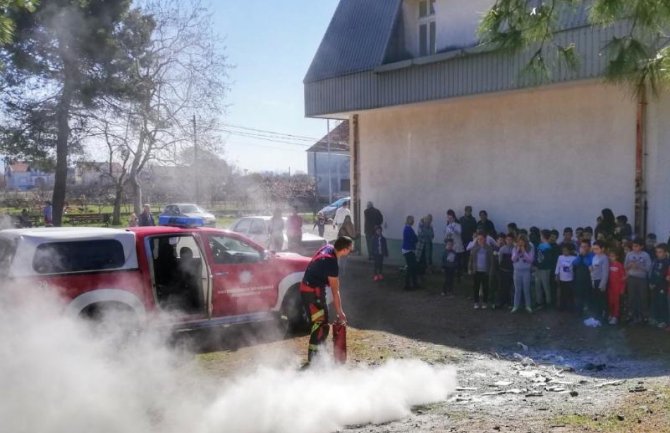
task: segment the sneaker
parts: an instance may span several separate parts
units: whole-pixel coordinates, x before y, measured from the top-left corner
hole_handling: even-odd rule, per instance
[[[660,322],[662,323],[658,323],[657,326],[659,329],[663,329],[667,327],[667,324],[664,322]]]
[[[519,309],[517,308],[519,307],[516,307],[512,308],[511,312],[512,314],[517,313]]]
[[[373,277],[373,281],[376,281],[374,282],[378,281],[378,275],[374,275]]]
[[[487,308],[487,304],[482,304],[481,307],[482,310],[486,310]]]
[[[381,281],[385,280],[384,279],[384,276],[381,274],[378,275],[378,280]]]
[[[474,309],[476,310],[480,309],[480,305],[477,303],[474,304]]]
[[[611,317],[609,320],[609,325],[616,325],[618,322],[617,318],[615,317]]]
[[[530,307],[526,307],[526,311],[530,314],[534,313],[533,312],[532,308]]]

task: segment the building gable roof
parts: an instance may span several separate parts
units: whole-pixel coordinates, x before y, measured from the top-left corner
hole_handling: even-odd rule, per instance
[[[304,82],[308,83],[374,69],[387,62],[402,58],[406,53],[395,52],[405,50],[402,46],[393,43],[400,35],[402,20],[402,0],[340,0],[339,4],[307,73]],[[563,31],[589,25],[591,1],[584,1],[575,6],[565,6],[557,15],[557,28]],[[457,50],[465,47],[450,47]],[[531,0],[540,4],[542,0]]]
[[[349,153],[350,148],[349,143],[349,121],[343,121],[328,134],[326,135],[320,140],[307,150],[307,152],[315,152],[319,153],[328,151],[328,143],[330,138],[330,148],[331,152],[335,152],[342,153],[342,152]]]
[[[341,0],[331,21],[304,80],[307,83],[372,69],[382,64],[386,55],[386,50],[392,35],[396,19],[401,10],[402,0]]]
[[[10,171],[13,173],[23,173],[31,171],[30,166],[28,163],[22,162],[17,162],[9,165]]]
[[[532,48],[513,53],[507,53],[482,44],[463,48],[453,47],[430,56],[413,58],[397,51],[403,47],[396,41],[402,31],[402,20],[391,14],[377,16],[373,27],[389,30],[383,34],[389,38],[383,41],[375,38],[382,33],[373,31],[345,34],[347,18],[356,22],[368,22],[372,14],[368,0],[342,0],[326,33],[305,81],[305,114],[309,117],[339,116],[358,111],[472,95],[515,90],[529,87],[603,77],[608,59],[603,53],[606,43],[614,38],[629,34],[631,27],[630,21],[620,21],[606,27],[590,25],[589,18],[592,1],[586,0],[573,7],[567,7],[558,13],[554,43],[560,47],[574,44],[579,61],[577,68],[569,68],[559,61],[552,61],[549,67],[549,77],[538,80],[523,72],[534,52]],[[368,61],[356,63],[357,68],[336,67],[340,62],[353,64],[350,49],[356,52],[355,59],[363,55],[363,50],[372,46]],[[377,0],[380,4],[398,6],[401,17],[402,1]],[[344,60],[322,55],[324,46],[334,55],[343,55]],[[369,40],[356,44],[353,37],[374,38],[374,44]],[[547,59],[552,56],[547,50]]]

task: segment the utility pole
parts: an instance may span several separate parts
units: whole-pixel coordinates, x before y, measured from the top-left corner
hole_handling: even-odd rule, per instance
[[[196,204],[199,204],[199,198],[200,194],[199,181],[198,163],[199,159],[199,147],[197,139],[197,132],[196,115],[194,114],[192,119],[193,127],[193,132],[194,154],[194,158],[192,170],[195,175],[195,200]]]
[[[330,119],[327,119],[327,161],[328,171],[329,203],[333,203],[332,179],[331,155],[331,140]]]

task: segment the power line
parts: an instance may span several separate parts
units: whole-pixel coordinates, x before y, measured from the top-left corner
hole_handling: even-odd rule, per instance
[[[311,146],[314,143],[305,144],[307,143],[297,143],[294,141],[286,141],[289,139],[282,139],[264,135],[247,133],[228,130],[226,129],[212,128],[209,130],[225,133],[232,135],[243,137],[251,138],[260,140],[289,145],[298,146],[306,148]]]
[[[281,145],[264,144],[256,143],[251,144],[245,143],[225,143],[225,145],[232,146],[244,146],[249,147],[249,146],[275,149],[287,151],[302,152],[305,150],[303,149],[288,149],[285,147],[280,147]]]
[[[278,135],[295,139],[317,141],[321,139],[302,135],[295,134],[283,133],[275,131],[259,129],[236,125],[230,124],[224,124],[224,128],[231,128],[244,130],[259,133],[269,134],[274,135]]]

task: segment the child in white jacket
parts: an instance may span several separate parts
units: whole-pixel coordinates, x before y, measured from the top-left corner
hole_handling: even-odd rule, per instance
[[[556,280],[558,284],[556,296],[556,305],[559,310],[571,310],[574,308],[573,289],[574,274],[573,263],[575,259],[575,248],[573,243],[564,243],[562,247],[562,255],[559,256],[555,271]]]

